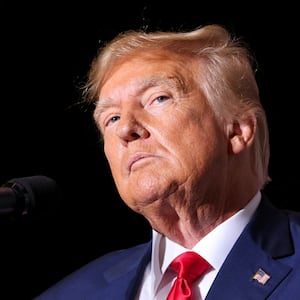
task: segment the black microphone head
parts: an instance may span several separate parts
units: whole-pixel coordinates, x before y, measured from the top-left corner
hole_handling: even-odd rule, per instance
[[[15,214],[19,216],[31,214],[39,215],[38,214],[49,216],[55,212],[58,208],[59,200],[61,196],[61,192],[55,180],[46,176],[42,175],[36,175],[32,176],[19,178],[14,178],[8,181],[4,186],[9,186],[15,192],[17,199],[17,205],[15,210]]]

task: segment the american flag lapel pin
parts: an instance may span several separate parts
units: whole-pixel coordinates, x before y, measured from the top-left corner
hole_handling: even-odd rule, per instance
[[[270,275],[266,273],[263,269],[259,268],[253,276],[252,279],[255,280],[259,283],[263,285],[265,285],[267,282],[271,277]]]

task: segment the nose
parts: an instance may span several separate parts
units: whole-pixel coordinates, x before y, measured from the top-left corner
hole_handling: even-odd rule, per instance
[[[145,126],[140,123],[133,115],[128,115],[126,116],[122,115],[118,123],[117,130],[117,134],[122,141],[126,143],[142,138],[143,139],[147,138],[149,136],[149,132],[145,127]]]

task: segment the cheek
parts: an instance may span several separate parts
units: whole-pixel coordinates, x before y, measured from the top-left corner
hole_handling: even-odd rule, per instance
[[[218,138],[215,131],[208,131],[199,127],[187,130],[185,134],[177,138],[177,145],[175,142],[174,146],[179,150],[178,156],[183,158],[188,168],[200,168],[205,167],[204,165],[215,158],[215,157],[220,155],[220,151],[222,151],[224,144],[222,138]]]
[[[104,153],[107,160],[112,173],[118,173],[114,171],[118,169],[119,169],[118,165],[120,162],[120,160],[118,156],[118,151],[117,153],[118,146],[113,144],[111,141],[109,141],[104,143]]]

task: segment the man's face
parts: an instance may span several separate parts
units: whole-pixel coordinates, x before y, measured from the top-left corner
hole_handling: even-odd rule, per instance
[[[121,197],[129,207],[138,212],[142,212],[155,206],[155,202],[159,201],[162,206],[164,199],[175,193],[182,193],[182,197],[193,196],[196,185],[199,195],[204,194],[217,187],[217,181],[222,179],[222,164],[226,163],[226,140],[223,132],[218,125],[213,115],[197,85],[193,74],[196,70],[192,63],[181,61],[171,55],[163,56],[153,53],[129,59],[113,68],[103,86],[95,112],[95,119],[102,132],[104,141],[104,150],[110,166],[116,185]]]

